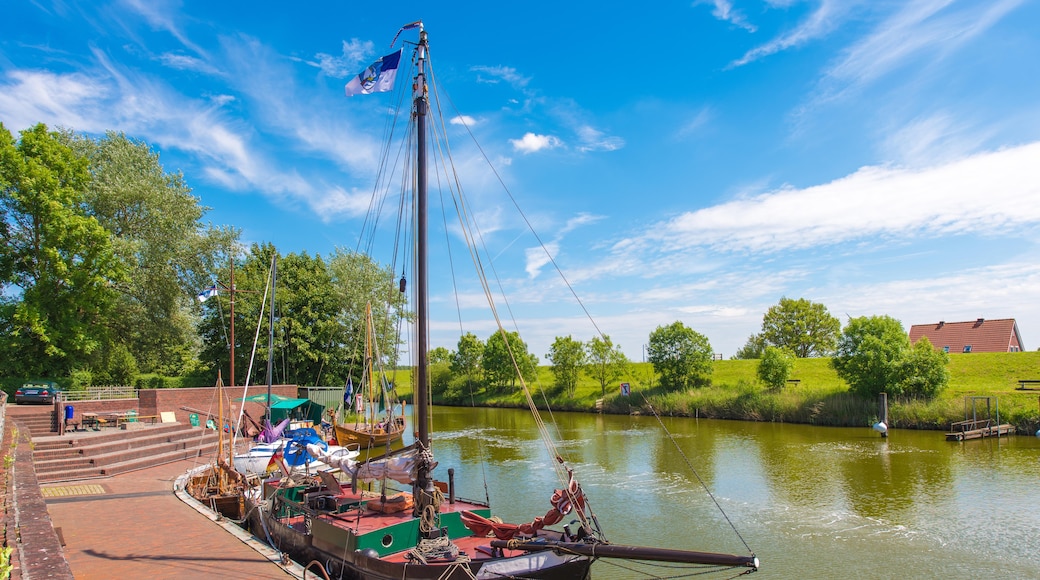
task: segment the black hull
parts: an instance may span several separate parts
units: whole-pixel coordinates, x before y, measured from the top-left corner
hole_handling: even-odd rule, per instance
[[[578,556],[563,557],[550,553],[471,562],[463,564],[408,564],[368,557],[358,553],[334,554],[313,546],[311,536],[305,532],[286,525],[277,519],[268,517],[260,509],[252,509],[248,520],[250,530],[257,538],[268,539],[274,547],[287,554],[295,561],[305,566],[312,561],[320,562],[325,568],[330,577],[357,580],[471,580],[476,576],[480,578],[480,568],[487,567],[486,573],[492,578],[512,577],[535,580],[590,580],[593,558]],[[489,572],[494,569],[503,570],[498,572]]]

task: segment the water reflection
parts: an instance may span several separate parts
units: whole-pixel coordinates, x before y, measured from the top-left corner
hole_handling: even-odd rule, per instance
[[[550,429],[563,437],[558,449],[575,470],[609,539],[616,542],[678,548],[746,553],[744,546],[715,507],[716,500],[764,564],[762,572],[776,579],[847,576],[936,578],[987,576],[1006,578],[1040,577],[1040,554],[1035,548],[1040,516],[1034,508],[1040,503],[1040,440],[1028,436],[969,442],[946,442],[940,432],[893,431],[887,440],[868,429],[822,428],[798,425],[664,418],[670,441],[654,417],[556,413]],[[435,409],[437,476],[443,478],[447,467],[454,467],[459,496],[483,498],[486,490],[496,512],[509,521],[527,520],[545,511],[552,489],[559,486],[533,420],[525,410],[440,408]],[[595,580],[646,577],[604,562],[595,566]],[[714,502],[700,487],[699,479],[714,493]]]

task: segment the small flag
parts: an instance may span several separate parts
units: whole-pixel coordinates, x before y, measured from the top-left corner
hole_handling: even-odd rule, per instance
[[[205,301],[210,298],[218,295],[218,291],[215,285],[207,288],[197,294],[197,299],[200,303]]]
[[[356,95],[392,91],[398,67],[403,51],[401,50],[381,58],[347,83],[345,87],[345,93],[348,97]]]
[[[353,386],[351,380],[349,376],[345,389],[343,400],[345,404],[349,407],[352,401],[353,391]]]

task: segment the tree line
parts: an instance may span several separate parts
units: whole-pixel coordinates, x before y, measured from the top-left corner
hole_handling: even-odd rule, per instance
[[[373,333],[389,365],[394,364],[402,326],[411,316],[390,270],[363,254],[338,249],[326,258],[305,253],[280,255],[271,243],[240,248],[238,230],[203,222],[207,211],[179,173],[168,173],[148,144],[114,132],[95,138],[38,125],[20,132],[18,140],[0,123],[0,334],[5,355],[0,376],[30,378],[66,378],[75,386],[94,384],[132,384],[138,375],[211,377],[231,365],[231,299],[235,299],[234,319],[235,385],[246,380],[256,336],[267,336],[267,320],[260,316],[272,258],[279,264],[273,382],[303,384],[342,384],[359,369],[368,303],[376,313]],[[948,384],[947,355],[923,340],[912,346],[900,323],[888,316],[852,318],[845,327],[820,303],[784,297],[764,314],[760,332],[750,336],[735,358],[759,359],[758,378],[773,388],[782,388],[799,358],[831,356],[834,368],[856,394],[932,397]],[[518,376],[532,376],[539,362],[516,332],[495,332],[483,342],[470,332],[461,337],[455,351],[437,348],[430,353],[432,389],[449,400],[481,388],[490,391],[515,388]],[[651,331],[646,351],[662,389],[676,391],[710,384],[714,355],[708,338],[678,321]],[[628,360],[607,335],[584,341],[558,336],[547,354],[557,388],[571,396],[582,373],[599,382],[602,391],[627,373]],[[195,298],[200,289],[217,286],[216,296],[199,304]],[[260,365],[248,378],[253,383],[267,382],[266,365]]]

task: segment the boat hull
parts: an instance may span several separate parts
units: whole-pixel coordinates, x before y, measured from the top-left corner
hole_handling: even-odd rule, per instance
[[[403,421],[398,421],[393,424],[389,430],[380,428],[373,425],[360,423],[355,425],[335,423],[334,427],[337,441],[340,446],[352,449],[357,448],[360,453],[358,460],[363,461],[369,458],[379,456],[389,452],[399,450],[404,447],[403,437],[405,426]]]

